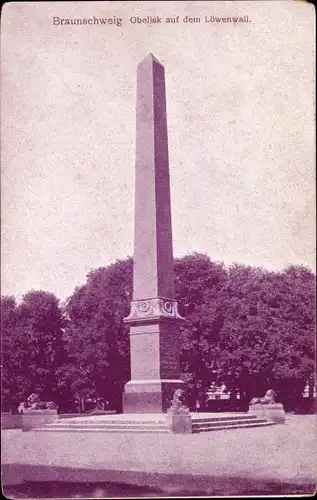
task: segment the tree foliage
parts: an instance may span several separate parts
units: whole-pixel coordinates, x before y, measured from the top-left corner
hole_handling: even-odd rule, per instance
[[[57,383],[56,375],[58,367],[63,363],[65,354],[63,335],[65,323],[58,299],[51,293],[40,291],[29,291],[18,305],[13,297],[2,297],[1,303],[2,361],[2,402],[6,407],[19,403],[32,392],[37,392],[45,399],[55,399]]]
[[[226,282],[226,271],[223,264],[213,263],[207,255],[196,253],[176,260],[175,265],[175,279],[176,297],[179,303],[180,313],[186,318],[186,323],[181,329],[181,358],[183,377],[188,387],[188,397],[191,404],[198,400],[203,399],[207,389],[213,379],[213,358],[212,353],[218,331],[222,327],[224,311],[221,306],[222,293]]]
[[[175,287],[180,313],[187,319],[181,330],[181,362],[182,376],[187,384],[190,403],[193,407],[197,399],[203,402],[207,390],[211,383],[224,384],[234,395],[238,392],[246,400],[263,395],[268,388],[276,389],[281,400],[296,400],[301,394],[307,381],[314,382],[315,366],[315,276],[307,267],[291,266],[282,272],[270,272],[263,269],[234,264],[228,268],[222,263],[213,262],[208,255],[195,253],[175,260]],[[58,403],[98,396],[107,400],[119,410],[123,384],[130,379],[130,365],[128,329],[123,320],[129,313],[132,290],[132,259],[128,258],[90,272],[84,285],[77,287],[63,306],[52,293],[31,290],[18,305],[13,297],[2,297],[1,302],[2,346],[2,399],[7,405],[22,399],[32,392],[40,393],[43,398],[56,400]]]
[[[132,259],[127,259],[115,263],[106,268],[98,268],[88,274],[86,284],[77,288],[72,296],[68,299],[65,310],[68,320],[68,326],[65,333],[65,339],[67,343],[68,363],[60,369],[60,387],[69,388],[70,392],[78,398],[89,396],[101,396],[115,406],[119,406],[118,397],[122,391],[123,385],[129,378],[130,374],[128,329],[123,322],[123,317],[128,316],[132,291]]]
[[[182,351],[183,369],[192,391],[192,397],[197,399],[213,381],[219,384],[225,384],[232,394],[240,393],[241,397],[248,401],[254,396],[264,394],[269,387],[276,389],[281,399],[297,400],[301,395],[306,383],[314,378],[315,361],[315,275],[309,270],[300,266],[292,266],[282,272],[270,272],[249,266],[235,265],[226,270],[223,265],[212,263],[207,256],[191,255],[177,264],[175,270],[182,273],[176,282],[182,281],[178,289],[180,303],[183,307],[188,321],[182,332]],[[191,297],[195,297],[196,286],[200,289],[200,294],[191,304]],[[190,269],[184,274],[184,266],[185,260]]]

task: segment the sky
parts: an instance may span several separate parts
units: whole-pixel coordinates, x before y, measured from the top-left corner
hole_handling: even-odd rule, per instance
[[[315,23],[313,5],[288,0],[280,2],[198,2],[63,2],[7,3],[2,11],[1,42],[2,105],[1,161],[1,294],[19,297],[31,289],[51,291],[63,300],[72,294],[75,287],[84,283],[90,270],[133,254],[136,70],[138,63],[151,52],[165,66],[166,81],[174,256],[178,257],[194,251],[205,252],[214,260],[230,265],[235,262],[279,270],[291,264],[305,265],[315,270],[315,151],[314,98]],[[61,25],[61,19],[91,19],[95,17],[123,21],[110,24]],[[218,22],[214,19],[247,15],[248,23]],[[161,23],[133,22],[146,16],[161,17]],[[165,18],[178,17],[178,23],[168,25]],[[184,22],[185,16],[201,20],[197,22]]]

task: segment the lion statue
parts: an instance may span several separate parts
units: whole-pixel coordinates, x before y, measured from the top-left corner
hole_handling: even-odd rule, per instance
[[[275,399],[277,395],[275,391],[271,389],[269,390],[268,390],[264,396],[265,397],[259,398],[255,397],[250,401],[250,405],[259,404],[272,404],[276,402]]]
[[[19,413],[22,414],[26,411],[29,410],[48,410],[57,409],[57,405],[52,401],[47,402],[41,401],[39,395],[35,393],[32,393],[26,400],[25,402],[21,402],[18,408]]]
[[[172,402],[171,400],[171,405],[168,411],[170,412],[177,413],[186,413],[189,411],[185,404],[185,391],[182,389],[176,389],[174,392]]]

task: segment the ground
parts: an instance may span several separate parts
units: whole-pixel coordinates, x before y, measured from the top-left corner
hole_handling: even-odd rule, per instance
[[[316,448],[316,415],[287,415],[286,423],[269,427],[219,431],[189,435],[106,433],[41,433],[6,430],[2,432],[2,462],[4,493],[10,490],[10,484],[24,480],[33,481],[38,484],[44,481],[54,481],[97,484],[112,482],[134,485],[161,490],[166,494],[179,494],[183,491],[212,495],[313,493],[316,483],[317,471]]]

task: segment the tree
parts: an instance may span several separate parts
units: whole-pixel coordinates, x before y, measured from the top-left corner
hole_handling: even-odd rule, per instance
[[[114,407],[120,407],[123,384],[130,379],[129,341],[128,330],[122,319],[128,315],[132,293],[132,258],[117,261],[117,262],[105,268],[99,268],[88,273],[86,285],[76,288],[74,293],[68,300],[65,308],[69,323],[65,333],[65,339],[67,343],[68,362],[60,371],[60,385],[68,386],[73,394],[82,397],[90,393],[108,400]]]
[[[217,371],[218,379],[225,383],[233,392],[239,391],[245,401],[262,394],[269,388],[276,389],[283,402],[287,399],[294,401],[299,398],[307,381],[314,371],[314,324],[315,320],[314,301],[315,292],[314,287],[315,278],[312,272],[304,268],[294,266],[283,272],[276,273],[250,267],[234,265],[228,271],[227,298],[224,304],[225,312],[225,320],[220,332],[219,340],[215,352],[217,360]]]
[[[181,360],[182,376],[187,385],[187,397],[189,405],[194,408],[197,399],[203,405],[207,390],[214,378],[214,362],[213,351],[219,330],[222,326],[223,318],[222,300],[223,296],[222,290],[225,285],[227,276],[223,263],[213,263],[209,257],[204,254],[195,253],[176,260],[175,265],[175,279],[176,297],[179,303],[180,313],[186,318],[186,323],[181,329]]]
[[[272,373],[272,383],[280,393],[284,401],[291,405],[297,404],[307,382],[314,381],[316,368],[315,363],[316,350],[315,339],[316,310],[315,303],[315,276],[310,270],[302,266],[291,266],[283,272],[275,274],[274,285],[270,296],[265,298],[270,304],[272,312],[271,321],[267,329],[271,347],[271,356],[274,361]]]
[[[16,344],[16,337],[22,337],[18,334],[16,324],[16,302],[14,297],[5,296],[1,298],[1,366],[2,364],[1,375],[2,384],[1,391],[1,405],[4,411],[8,411],[13,405],[18,403],[15,399],[19,390],[19,385],[24,386],[22,390],[25,388],[25,381],[19,381],[15,371],[19,363],[19,353]]]
[[[303,266],[292,266],[281,272],[269,272],[263,269],[235,264],[227,268],[221,263],[215,263],[205,254],[195,253],[175,260],[175,289],[181,315],[185,317],[186,323],[180,328],[182,377],[188,386],[188,402],[193,409],[198,399],[203,407],[206,392],[212,382],[226,385],[233,395],[239,392],[247,404],[253,396],[262,396],[269,387],[277,391],[281,400],[291,407],[296,405],[307,382],[315,384],[315,275]],[[81,400],[83,408],[85,399],[99,396],[107,400],[120,411],[123,386],[130,378],[129,334],[123,320],[129,313],[132,290],[132,259],[128,258],[90,272],[84,285],[76,289],[63,308],[56,297],[48,292],[32,291],[24,296],[21,303],[17,305],[14,297],[2,297],[1,302],[2,349],[2,405],[9,406],[25,398],[31,392],[40,392],[43,398],[55,400],[60,406],[70,405],[72,400]]]
[[[263,395],[269,387],[277,390],[280,399],[293,405],[300,398],[306,382],[314,379],[315,365],[315,276],[310,270],[300,266],[292,266],[282,272],[269,272],[260,268],[235,264],[226,269],[222,264],[212,263],[209,257],[203,254],[193,254],[177,260],[175,265],[177,298],[180,305],[180,311],[188,322],[181,328],[181,354],[183,378],[187,383],[190,403],[192,408],[196,399],[202,399],[211,382],[226,386],[233,396],[239,392],[244,402],[248,403],[253,396]]]
[[[23,296],[21,303],[17,305],[13,297],[2,297],[1,302],[2,332],[2,391],[3,403],[7,406],[15,405],[26,398],[32,392],[39,393],[42,399],[54,400],[58,397],[57,391],[57,369],[64,361],[65,351],[62,337],[65,324],[62,312],[59,306],[59,300],[52,293],[32,290]]]

